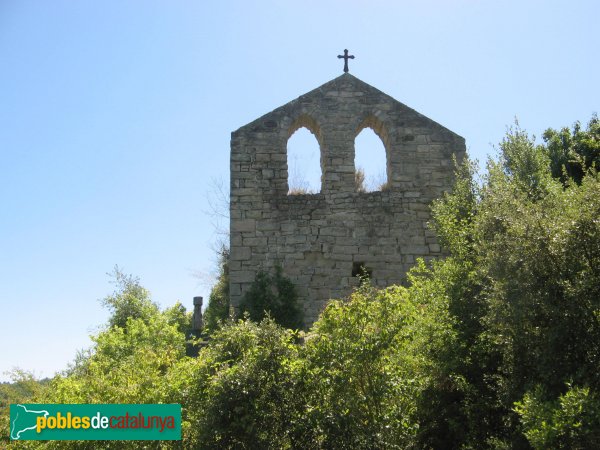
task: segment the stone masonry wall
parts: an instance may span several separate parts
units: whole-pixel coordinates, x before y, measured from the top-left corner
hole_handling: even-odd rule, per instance
[[[440,256],[441,250],[433,233],[426,228],[430,217],[430,202],[451,188],[453,173],[452,154],[461,160],[465,152],[464,139],[348,73],[337,78],[233,132],[231,141],[230,232],[230,293],[232,304],[236,309],[259,269],[271,270],[278,263],[300,290],[306,326],[314,322],[329,299],[345,297],[358,283],[352,268],[362,263],[371,271],[373,284],[380,287],[403,282],[407,271],[418,257],[430,258]],[[321,150],[322,186],[319,194],[288,195],[287,140],[300,127],[307,127],[316,137]],[[354,139],[364,127],[371,127],[382,140],[386,150],[388,186],[384,191],[356,193],[354,178]]]

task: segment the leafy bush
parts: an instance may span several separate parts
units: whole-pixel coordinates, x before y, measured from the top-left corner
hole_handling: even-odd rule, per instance
[[[366,282],[347,302],[337,301],[330,303],[308,336],[304,353],[306,359],[305,378],[309,387],[306,423],[307,434],[313,433],[313,441],[326,448],[405,448],[413,443],[417,431],[415,399],[424,385],[424,376],[419,358],[412,351],[411,345],[418,313],[415,305],[409,302],[405,291],[400,287],[377,292]]]
[[[227,323],[213,334],[208,346],[200,351],[198,358],[181,360],[168,375],[168,384],[171,388],[170,399],[183,404],[184,442],[191,447],[200,449],[233,448],[301,448],[303,443],[295,441],[294,430],[299,421],[303,404],[301,392],[297,387],[302,380],[298,374],[300,366],[295,333],[279,326],[268,317],[260,323],[244,320]]]

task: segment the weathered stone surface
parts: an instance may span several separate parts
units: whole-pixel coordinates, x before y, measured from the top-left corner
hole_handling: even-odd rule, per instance
[[[359,282],[352,274],[354,264],[364,264],[371,271],[374,285],[383,286],[404,282],[406,272],[418,257],[431,258],[442,254],[434,234],[426,226],[430,216],[430,202],[451,188],[453,173],[452,154],[460,161],[465,153],[465,139],[349,74],[344,74],[232,133],[231,146],[231,229],[230,296],[236,309],[259,269],[269,270],[278,263],[297,286],[302,299],[305,323],[311,325],[330,298],[348,295]],[[322,192],[314,194],[288,195],[287,140],[299,127],[305,127],[314,134],[321,148]],[[364,127],[370,127],[382,140],[386,151],[388,186],[381,192],[357,193],[354,184],[354,139]]]

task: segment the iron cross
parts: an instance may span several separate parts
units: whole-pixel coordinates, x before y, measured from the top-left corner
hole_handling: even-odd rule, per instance
[[[348,51],[346,48],[344,51],[344,55],[338,55],[338,58],[343,58],[344,60],[344,71],[345,73],[349,72],[348,65],[348,59],[353,59],[356,57],[353,55],[348,55]]]

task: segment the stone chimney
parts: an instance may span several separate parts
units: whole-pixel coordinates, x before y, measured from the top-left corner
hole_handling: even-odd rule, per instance
[[[197,296],[193,298],[194,309],[192,319],[192,328],[193,332],[198,333],[202,330],[203,326],[202,308],[203,300],[203,296]]]

